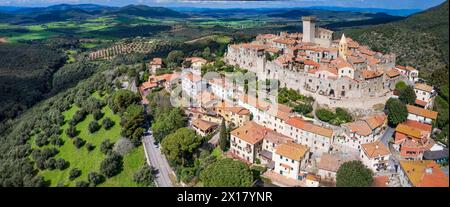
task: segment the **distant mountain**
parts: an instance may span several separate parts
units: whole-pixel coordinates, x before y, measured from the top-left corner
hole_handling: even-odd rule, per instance
[[[447,79],[438,81],[437,80],[436,85],[448,84],[448,77],[443,77],[448,75],[449,54],[449,2],[447,1],[438,6],[416,14],[412,15],[405,19],[391,23],[357,29],[350,29],[342,31],[347,35],[364,44],[367,44],[375,50],[386,52],[391,52],[397,54],[397,62],[400,64],[413,66],[417,68],[421,71],[421,75],[431,81],[436,81],[436,77]],[[439,72],[447,75],[435,75]]]
[[[168,17],[175,18],[183,18],[188,17],[188,15],[183,13],[178,12],[167,8],[161,7],[151,7],[144,5],[130,5],[118,9],[115,11],[109,12],[109,14],[120,15],[138,16],[142,17],[159,18],[164,18]]]
[[[422,11],[419,9],[392,9],[372,8],[366,8],[346,7],[340,7],[320,6],[315,6],[311,7],[307,7],[303,9],[318,9],[322,10],[341,11],[349,11],[353,12],[370,13],[383,13],[395,16],[408,16],[410,15]]]

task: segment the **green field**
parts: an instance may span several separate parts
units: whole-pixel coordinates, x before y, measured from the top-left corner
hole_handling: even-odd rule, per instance
[[[98,131],[92,134],[89,133],[88,128],[88,124],[93,120],[93,116],[91,114],[87,116],[85,120],[76,125],[77,130],[81,132],[77,136],[94,145],[95,149],[90,152],[84,147],[77,149],[73,144],[71,139],[64,133],[60,137],[65,141],[64,145],[59,148],[60,152],[54,158],[62,158],[71,163],[70,166],[64,170],[45,170],[38,173],[46,179],[50,181],[50,186],[57,186],[58,184],[66,186],[75,186],[76,181],[87,181],[87,176],[89,172],[100,172],[100,164],[105,157],[103,153],[100,152],[100,145],[103,140],[109,139],[113,142],[120,140],[120,117],[114,114],[108,106],[107,106],[102,109],[104,116],[99,122],[100,123],[106,117],[110,118],[116,123],[109,131],[102,128]],[[119,174],[107,180],[99,186],[137,186],[137,184],[133,182],[133,175],[145,162],[145,160],[142,146],[134,149],[124,157],[124,170]],[[74,104],[71,108],[63,113],[66,122],[62,127],[62,131],[68,128],[68,122],[78,109]],[[82,172],[81,176],[72,181],[68,180],[70,170],[74,168],[79,168]],[[99,98],[98,94],[94,93],[93,96]]]

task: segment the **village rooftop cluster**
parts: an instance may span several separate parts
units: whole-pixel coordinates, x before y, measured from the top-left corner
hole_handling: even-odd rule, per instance
[[[268,169],[262,176],[281,186],[298,186],[307,187],[332,186],[336,181],[336,173],[340,166],[347,161],[358,160],[374,172],[374,186],[433,187],[449,186],[449,179],[440,168],[439,163],[448,161],[448,148],[431,138],[433,131],[432,122],[439,116],[432,109],[436,93],[433,87],[422,82],[419,78],[419,71],[410,66],[396,65],[394,54],[383,54],[369,49],[344,34],[339,38],[333,40],[333,31],[316,26],[316,17],[303,17],[303,33],[260,34],[251,43],[229,44],[224,60],[227,64],[244,69],[255,74],[258,80],[276,80],[280,88],[294,89],[297,93],[313,98],[315,104],[332,109],[339,107],[360,115],[353,121],[336,126],[295,112],[291,107],[269,100],[269,93],[250,94],[244,87],[224,78],[216,78],[205,81],[202,77],[201,68],[209,63],[205,59],[198,57],[191,57],[184,60],[190,63],[189,67],[182,67],[182,73],[155,75],[163,66],[162,58],[155,58],[147,64],[152,76],[139,87],[145,103],[145,96],[156,88],[163,88],[171,93],[177,86],[188,96],[191,103],[184,108],[190,119],[190,125],[201,137],[216,133],[223,119],[232,128],[229,149],[225,155],[251,165],[264,166]],[[407,105],[408,116],[406,121],[393,128],[388,127],[388,116],[376,106],[386,104],[387,99],[398,96],[395,86],[400,82],[413,86],[417,99],[414,104]],[[212,145],[217,145],[217,140],[211,140]]]

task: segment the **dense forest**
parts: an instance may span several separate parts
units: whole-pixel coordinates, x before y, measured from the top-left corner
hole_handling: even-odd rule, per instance
[[[9,44],[0,44],[0,122],[5,119],[15,117],[19,111],[23,111],[38,101],[42,99],[47,92],[51,89],[51,81],[53,72],[63,65],[66,58],[64,54],[41,45]]]

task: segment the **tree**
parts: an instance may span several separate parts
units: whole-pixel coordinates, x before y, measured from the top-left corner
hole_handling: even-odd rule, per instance
[[[73,143],[76,148],[79,149],[86,143],[86,141],[78,137],[77,137],[73,139]]]
[[[85,146],[88,151],[91,151],[96,148],[95,147],[94,145],[90,143],[86,143],[86,145]]]
[[[104,118],[102,122],[102,126],[103,126],[105,130],[107,130],[114,126],[115,122],[113,121],[108,117],[107,117],[105,118]]]
[[[408,86],[403,89],[399,91],[399,100],[406,104],[414,104],[416,99],[417,98],[413,87],[412,86]]]
[[[56,160],[52,157],[48,159],[45,163],[45,168],[46,168],[50,170],[54,170],[56,167]]]
[[[166,155],[169,162],[173,166],[184,166],[192,161],[192,156],[195,150],[200,146],[201,142],[201,137],[197,136],[194,130],[187,128],[180,128],[175,132],[169,135],[163,140],[162,145],[162,152]]]
[[[222,120],[220,131],[219,144],[219,146],[222,151],[226,151],[227,150],[229,146],[229,142],[227,134],[227,128],[225,124],[225,120],[223,118]]]
[[[55,167],[60,170],[63,170],[67,168],[69,164],[69,162],[68,162],[62,158],[58,158],[55,163]]]
[[[294,111],[300,114],[305,115],[311,113],[313,110],[313,108],[311,104],[299,104],[295,106],[293,110]]]
[[[89,131],[90,133],[94,133],[100,129],[101,127],[98,123],[98,122],[94,120],[95,121],[91,121],[88,126]]]
[[[156,141],[161,142],[163,139],[165,137],[171,133],[182,127],[186,126],[187,119],[184,114],[184,113],[181,109],[177,108],[173,108],[168,112],[164,112],[158,111],[157,116],[152,126],[152,130]]]
[[[77,186],[75,187],[89,187],[89,183],[85,181],[77,181],[75,185]]]
[[[112,152],[113,146],[114,148],[114,143],[113,143],[108,139],[107,139],[103,141],[100,146],[100,151],[104,154],[110,154],[108,153]]]
[[[321,109],[316,110],[316,115],[320,120],[325,122],[329,122],[333,119],[336,118],[335,114],[333,112],[323,108]]]
[[[116,153],[111,153],[101,162],[100,171],[100,172],[109,178],[114,176],[120,173],[123,169],[123,160],[122,156],[121,156]]]
[[[88,175],[88,180],[90,184],[90,186],[93,186],[94,187],[98,185],[99,184],[103,183],[105,180],[104,176],[96,172],[90,172]]]
[[[66,135],[70,137],[71,138],[75,137],[77,135],[77,131],[75,126],[71,124],[69,124],[69,126],[66,130]]]
[[[143,129],[142,126],[145,120],[144,112],[144,108],[140,105],[133,104],[129,106],[128,106],[122,117],[121,124],[122,128],[121,135],[127,138],[132,139],[136,139],[136,135],[137,136],[142,136]],[[140,137],[139,138],[140,141]]]
[[[120,113],[124,112],[127,108],[129,106],[133,104],[137,104],[140,100],[140,97],[134,93],[128,90],[122,89],[121,90],[117,90],[111,97],[109,101],[110,108],[116,113]]]
[[[407,87],[407,85],[404,81],[400,81],[396,83],[395,88],[395,89],[399,91],[402,90]]]
[[[372,185],[373,179],[373,172],[369,169],[360,161],[349,161],[341,165],[337,172],[336,177],[336,186],[339,187],[369,187]]]
[[[168,64],[171,63],[175,65],[175,66],[179,66],[182,63],[184,54],[182,51],[178,50],[174,50],[170,52],[167,57],[167,62]]]
[[[398,99],[394,98],[390,98],[386,103],[385,110],[388,116],[388,122],[390,126],[394,127],[403,122],[407,120],[408,112],[405,104],[403,103]]]
[[[97,109],[93,111],[93,115],[94,119],[98,121],[99,120],[104,116],[104,114],[101,110]]]
[[[152,167],[151,167],[146,164],[144,164],[133,176],[133,181],[137,183],[138,184],[145,186],[153,186],[154,184],[154,180],[156,177],[156,170]]]
[[[339,120],[341,123],[345,123],[350,122],[353,120],[353,117],[344,109],[337,107],[339,108],[336,108],[335,112],[336,116]]]
[[[80,176],[81,174],[81,170],[77,168],[73,168],[73,170],[72,168],[69,174],[69,180],[73,180]]]
[[[250,187],[253,182],[253,175],[251,171],[246,164],[238,161],[233,160],[229,158],[220,159],[210,165],[204,170],[200,173],[200,179],[203,183],[205,187]]]

